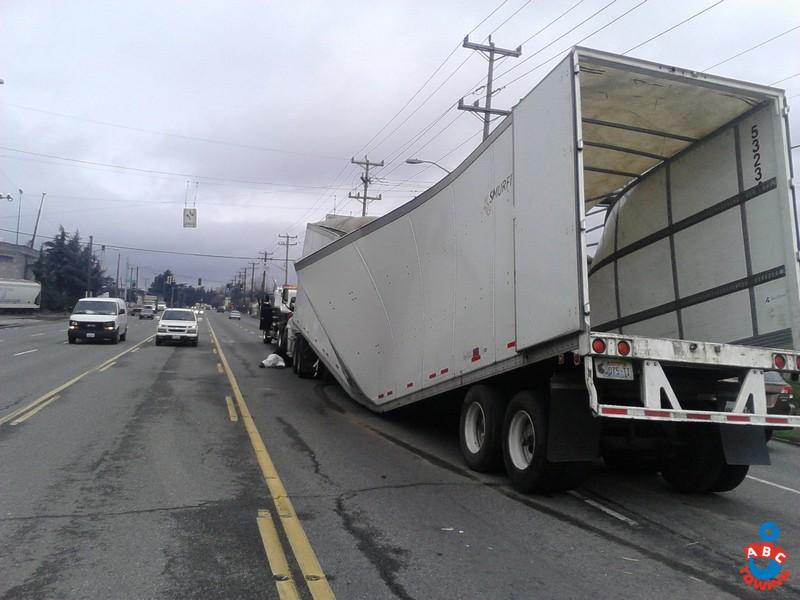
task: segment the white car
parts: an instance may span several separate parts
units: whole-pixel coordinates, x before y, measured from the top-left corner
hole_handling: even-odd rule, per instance
[[[86,341],[91,340],[109,340],[115,344],[126,339],[128,328],[128,317],[125,303],[122,299],[105,297],[80,299],[76,304],[69,319],[68,334],[68,342],[73,345],[79,339]]]
[[[234,310],[229,313],[228,319],[234,319],[241,320],[241,315],[239,311]]]
[[[188,343],[194,346],[198,346],[198,322],[193,310],[189,309],[168,309],[164,311],[158,323],[155,344],[158,346],[168,342],[179,342]]]

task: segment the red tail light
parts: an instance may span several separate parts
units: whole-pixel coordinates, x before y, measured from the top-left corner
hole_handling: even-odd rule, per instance
[[[775,354],[773,359],[774,365],[776,368],[780,369],[784,369],[786,366],[786,359],[783,355],[779,354]]]
[[[592,348],[593,352],[600,354],[606,352],[606,344],[604,340],[599,338],[595,338],[592,342]]]
[[[791,395],[793,392],[793,391],[792,387],[787,385],[782,387],[781,392],[783,394],[787,394]]]
[[[800,370],[800,356],[797,356],[796,359],[796,366],[797,370]]]
[[[617,344],[617,348],[618,354],[623,355],[621,356],[626,356],[630,353],[631,349],[630,343],[624,340],[620,340]]]

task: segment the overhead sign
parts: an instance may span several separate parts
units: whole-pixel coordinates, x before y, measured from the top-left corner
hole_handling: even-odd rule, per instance
[[[183,228],[197,228],[197,208],[184,208],[183,217]]]

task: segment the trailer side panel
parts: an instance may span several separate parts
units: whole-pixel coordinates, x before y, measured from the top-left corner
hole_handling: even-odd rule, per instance
[[[582,300],[583,254],[578,245],[579,201],[581,194],[577,184],[576,159],[575,107],[572,56],[568,56],[526,97],[515,107],[513,124],[514,136],[515,251],[516,269],[516,345],[521,349],[584,329]]]

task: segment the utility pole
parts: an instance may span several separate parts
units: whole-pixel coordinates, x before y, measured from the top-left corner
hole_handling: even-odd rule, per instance
[[[120,263],[120,259],[121,257],[119,252],[118,254],[117,265],[116,269],[115,290],[115,297],[119,299],[119,279]]]
[[[262,257],[262,275],[261,292],[260,297],[262,303],[265,299],[266,285],[266,276],[268,268],[268,261],[273,254],[272,252],[263,251],[259,253]]]
[[[19,232],[20,226],[21,210],[23,194],[23,190],[18,188],[19,196],[18,214],[17,221],[16,234],[15,241],[15,245],[19,245]]]
[[[484,124],[483,137],[484,140],[488,138],[489,134],[490,121],[491,115],[507,115],[512,112],[508,110],[494,109],[491,107],[493,91],[493,73],[494,63],[498,54],[501,58],[508,57],[512,57],[516,58],[521,56],[522,48],[520,45],[514,50],[499,48],[495,46],[490,35],[488,39],[488,45],[474,43],[469,41],[468,34],[464,39],[462,46],[466,48],[482,52],[488,61],[488,73],[486,89],[486,98],[484,107],[479,107],[479,100],[476,100],[473,105],[465,105],[463,97],[458,101],[458,109],[479,113],[483,113],[483,120]]]
[[[359,199],[362,203],[362,216],[366,216],[367,206],[368,201],[373,200],[381,200],[381,196],[380,194],[376,197],[372,197],[368,196],[368,187],[371,182],[369,175],[369,171],[371,166],[382,167],[385,165],[383,160],[379,163],[370,162],[367,156],[365,156],[364,161],[356,161],[353,156],[351,159],[351,163],[364,167],[364,174],[360,177],[364,187],[363,195],[349,193],[348,197],[352,199]]]
[[[38,210],[34,228],[33,235],[29,246],[33,249],[35,244],[35,239],[37,234],[38,226],[42,210],[42,206],[47,192],[43,192]]]
[[[93,240],[93,236],[90,234],[89,239],[88,249],[89,249],[88,255],[87,272],[86,297],[91,297],[91,279],[92,261],[93,253],[92,255]]]
[[[288,285],[288,274],[289,252],[289,247],[297,245],[297,242],[290,242],[289,240],[297,239],[297,236],[291,236],[287,234],[282,234],[277,237],[285,239],[283,242],[278,242],[278,245],[283,246],[286,248],[284,261],[285,265],[285,279],[284,286]],[[364,204],[364,211],[366,208],[366,204]],[[365,184],[365,192],[366,190],[366,182]]]
[[[252,304],[254,297],[254,277],[255,267],[260,261],[249,261],[249,265],[251,266],[251,271],[250,294],[250,303]]]

